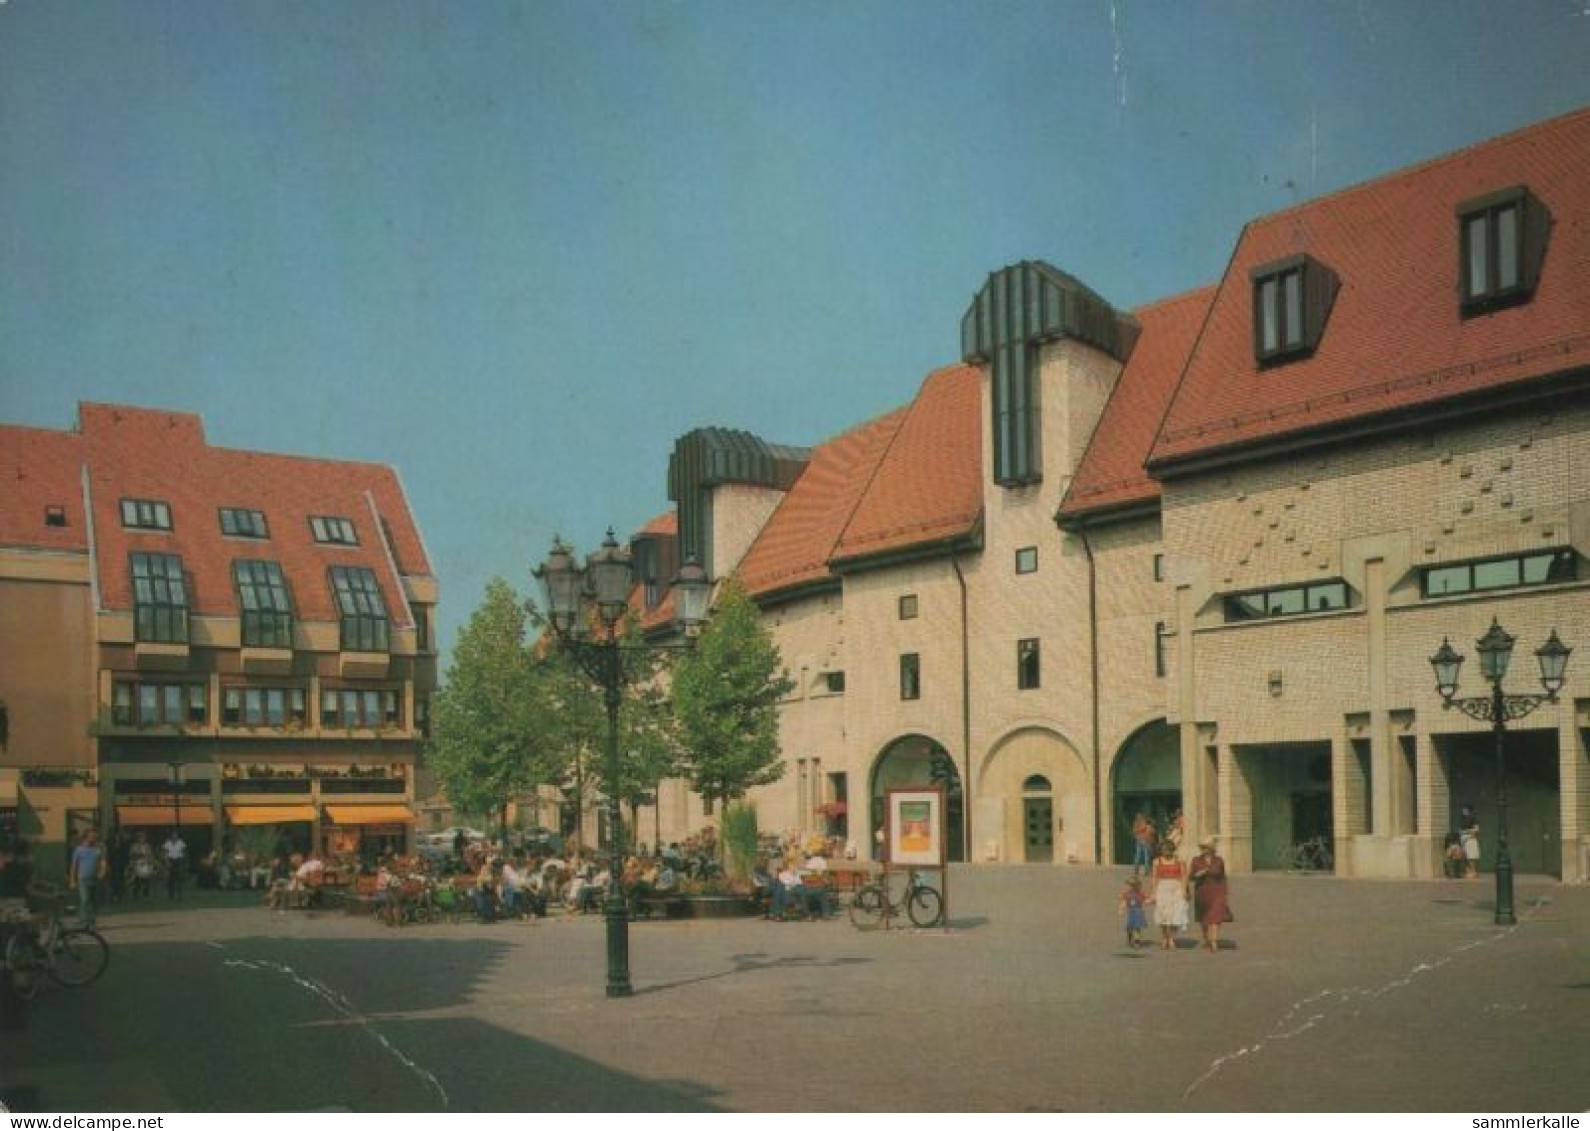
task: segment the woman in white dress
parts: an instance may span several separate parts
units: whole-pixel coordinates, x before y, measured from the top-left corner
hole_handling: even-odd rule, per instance
[[[1175,845],[1167,840],[1160,844],[1159,855],[1153,866],[1153,893],[1150,902],[1154,908],[1154,921],[1161,931],[1161,949],[1175,950],[1175,933],[1186,928],[1188,921],[1188,911],[1186,895],[1187,869],[1185,863],[1177,858]]]

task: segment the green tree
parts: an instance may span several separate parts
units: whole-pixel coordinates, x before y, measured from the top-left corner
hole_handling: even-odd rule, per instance
[[[795,685],[782,670],[780,654],[738,578],[731,577],[721,589],[712,615],[692,651],[684,655],[675,667],[672,698],[682,740],[681,767],[697,792],[709,802],[727,802],[743,796],[751,788],[777,782],[785,769],[779,757],[777,704]]]
[[[427,750],[429,765],[437,772],[453,805],[463,811],[500,813],[505,821],[507,804],[515,797],[556,778],[566,741],[558,711],[553,709],[552,686],[545,665],[538,662],[527,644],[528,612],[512,587],[499,577],[488,583],[483,600],[459,635],[445,683],[433,701],[434,736]]]
[[[622,627],[622,684],[618,723],[618,741],[620,756],[620,800],[631,809],[627,830],[629,844],[639,839],[634,816],[641,805],[653,803],[659,782],[678,773],[678,730],[664,691],[665,654],[644,648],[637,621],[631,616]],[[590,790],[608,791],[605,751],[607,723],[602,686],[570,657],[554,649],[548,656],[557,669],[557,703],[563,716],[569,753],[560,784],[568,801],[582,812]]]

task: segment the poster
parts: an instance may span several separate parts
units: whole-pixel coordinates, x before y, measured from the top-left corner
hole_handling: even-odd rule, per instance
[[[887,794],[886,823],[889,863],[897,865],[927,867],[943,867],[945,863],[945,798],[943,789],[892,789]]]

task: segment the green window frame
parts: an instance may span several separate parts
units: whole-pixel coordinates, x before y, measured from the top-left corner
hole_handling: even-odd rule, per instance
[[[1572,548],[1559,547],[1548,551],[1489,558],[1425,567],[1421,572],[1421,594],[1427,599],[1514,588],[1525,588],[1578,580],[1578,556]]]
[[[244,647],[291,649],[293,645],[293,622],[291,601],[280,565],[276,561],[240,559],[233,562],[234,583],[238,597],[242,628],[241,637]]]
[[[177,555],[149,553],[132,553],[131,558],[135,619],[135,636],[138,642],[187,644],[189,640],[189,604],[181,558]]]
[[[921,699],[921,671],[920,656],[917,652],[900,654],[899,664],[900,698],[904,701],[912,701]]]
[[[330,571],[331,584],[340,616],[342,650],[360,652],[388,652],[390,647],[390,622],[381,589],[373,571],[365,567],[333,567]]]
[[[1278,617],[1345,610],[1352,607],[1351,590],[1342,579],[1332,579],[1314,583],[1271,588],[1230,595],[1224,598],[1224,618],[1227,623],[1272,619]]]

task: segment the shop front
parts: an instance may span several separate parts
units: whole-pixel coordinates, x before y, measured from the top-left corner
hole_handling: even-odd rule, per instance
[[[385,854],[407,854],[409,850],[409,835],[415,819],[407,804],[389,803],[339,803],[323,805],[322,841],[324,854],[330,857],[357,857],[363,864],[371,865]]]

